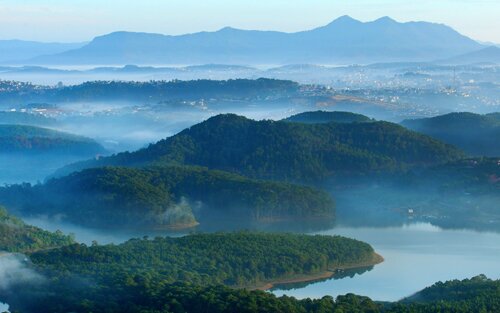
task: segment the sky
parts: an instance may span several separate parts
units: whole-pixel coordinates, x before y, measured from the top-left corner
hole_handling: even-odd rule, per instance
[[[426,21],[447,24],[463,34],[477,40],[500,43],[500,0],[258,0],[77,0],[0,0],[0,39],[18,39],[51,42],[71,42],[90,41],[93,37],[120,30],[129,31],[151,32],[174,35],[202,31],[214,31],[227,26],[244,29],[271,30],[290,32],[310,29],[327,24],[339,16],[348,15],[362,21],[371,21],[383,16],[389,16],[401,22],[412,21]]]

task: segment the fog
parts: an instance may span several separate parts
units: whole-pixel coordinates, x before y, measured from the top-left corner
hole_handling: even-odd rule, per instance
[[[95,229],[73,224],[66,221],[60,216],[52,216],[41,215],[37,216],[22,216],[23,220],[28,224],[33,225],[52,232],[59,230],[66,234],[70,234],[74,236],[76,242],[90,245],[94,242],[101,244],[119,244],[127,241],[132,238],[141,238],[145,236],[148,236],[152,238],[156,236],[172,236],[174,237],[188,234],[190,230],[167,231],[165,230],[139,230]]]
[[[78,156],[69,156],[49,154],[32,154],[30,155],[17,153],[13,154],[8,153],[4,154],[0,154],[0,185],[11,184],[17,184],[25,182],[32,183],[43,182],[47,176],[51,175],[58,169],[68,164],[86,159]]]
[[[292,80],[304,84],[318,84],[331,86],[337,88],[362,88],[407,87],[444,88],[458,84],[479,83],[483,81],[493,82],[499,80],[498,64],[493,63],[454,65],[445,65],[434,62],[400,62],[398,63],[383,63],[363,65],[356,65],[290,64],[282,66],[277,66],[265,64],[252,66],[210,64],[194,66],[181,65],[169,67],[154,66],[150,67],[143,67],[134,65],[97,67],[93,66],[78,67],[74,66],[44,67],[5,67],[0,70],[3,79],[29,82],[42,85],[55,85],[61,82],[66,85],[76,85],[87,81],[102,80],[138,81],[145,82],[152,80],[192,80],[201,79],[222,80],[242,78],[254,79],[262,77],[267,78]]]
[[[97,101],[74,101],[62,97],[42,103],[30,102],[30,98],[0,100],[0,110],[22,112],[51,120],[42,126],[93,139],[106,149],[104,153],[84,156],[45,152],[0,153],[0,184],[42,183],[59,169],[72,163],[125,151],[134,151],[176,134],[217,114],[232,113],[256,120],[280,120],[298,113],[318,110],[360,113],[374,119],[400,123],[403,119],[434,116],[455,111],[486,112],[498,111],[500,106],[498,88],[494,85],[498,75],[495,69],[475,67],[457,69],[457,78],[454,69],[408,64],[403,65],[356,66],[331,68],[320,66],[292,66],[270,69],[242,69],[235,71],[174,70],[167,72],[118,73],[109,70],[80,72],[70,71],[58,74],[8,73],[4,78],[54,85],[60,81],[65,85],[78,84],[84,81],[96,79],[147,81],[151,79],[215,79],[268,77],[293,80],[313,85],[302,85],[296,94],[238,97],[232,98],[225,95],[196,99],[188,92],[181,98],[162,95],[136,97],[137,102],[120,96]],[[432,253],[423,248],[430,233],[445,233],[447,250],[439,258],[448,261],[450,253],[460,257],[461,251],[452,250],[457,228],[481,241],[483,232],[492,232],[494,238],[500,234],[500,217],[498,213],[499,194],[478,184],[478,192],[471,192],[465,187],[443,190],[442,185],[453,185],[454,181],[422,179],[424,167],[399,177],[379,173],[361,178],[341,177],[325,183],[319,182],[313,186],[329,193],[336,203],[335,218],[266,221],[249,218],[248,209],[235,205],[222,210],[193,199],[171,194],[178,201],[159,214],[136,218],[157,222],[151,225],[164,225],[175,219],[182,229],[143,227],[131,224],[117,225],[121,212],[116,215],[117,220],[93,218],[82,215],[65,216],[75,203],[67,200],[70,205],[58,207],[51,204],[73,197],[58,191],[45,196],[56,202],[44,206],[44,197],[37,203],[28,203],[26,210],[8,206],[9,212],[23,219],[26,223],[52,232],[59,231],[73,236],[76,242],[88,245],[121,244],[133,238],[153,238],[157,236],[183,236],[191,233],[250,230],[254,231],[341,234],[368,242],[388,260],[384,262],[393,266],[372,282],[385,282],[405,291],[404,297],[436,281],[433,276],[418,284],[403,284],[398,279],[408,272],[423,278],[434,261],[434,253],[439,253],[439,243],[434,245]],[[0,254],[0,295],[0,312],[8,308],[1,300],[16,306],[16,286],[33,286],[44,283],[45,278],[33,270],[28,259],[21,254]],[[359,281],[378,273],[377,266],[343,272],[334,276],[336,286],[349,285],[341,292],[370,293]],[[484,249],[471,254],[469,262],[464,263],[471,268],[476,264],[481,268],[480,256],[489,256],[487,269],[491,272],[498,260],[498,247],[488,242]],[[415,273],[398,264],[399,260],[407,260],[405,265],[412,266],[405,253],[413,248],[422,266]],[[301,295],[300,290],[307,290],[309,283],[278,287],[280,293]],[[453,273],[435,277],[456,278],[476,271],[454,268]],[[399,299],[401,294],[393,290],[376,300]],[[331,287],[310,293],[312,297],[321,297],[332,292]],[[400,243],[395,237],[405,234],[406,241]],[[332,282],[326,280],[318,284],[327,286]],[[227,199],[227,203],[239,203],[234,199]],[[480,135],[472,130],[468,130],[469,135]],[[421,240],[413,240],[412,236],[420,236]]]
[[[284,103],[265,104],[261,103],[243,103],[239,106],[228,106],[224,104],[215,104],[209,109],[202,109],[194,107],[176,108],[167,107],[159,109],[153,109],[148,106],[142,107],[136,103],[119,101],[121,102],[94,102],[58,104],[56,109],[48,115],[55,120],[55,125],[45,126],[53,129],[94,139],[108,151],[104,155],[127,151],[133,151],[173,135],[212,116],[223,113],[233,113],[257,120],[268,119],[279,120],[296,113],[306,111],[307,107]],[[58,169],[75,162],[97,157],[93,155],[84,156],[55,154],[50,152],[36,153],[12,153],[0,152],[0,185],[27,182],[31,183],[42,182]]]
[[[39,274],[29,267],[29,261],[27,257],[21,254],[15,254],[0,252],[0,290],[5,293],[17,284],[23,283],[35,284],[42,283],[45,278]]]
[[[489,231],[500,232],[500,219],[497,212],[500,201],[500,197],[497,193],[483,194],[471,194],[465,191],[449,192],[441,192],[438,182],[418,185],[408,185],[375,181],[371,183],[365,183],[347,188],[330,187],[331,194],[336,198],[337,225],[347,227],[398,227],[404,225],[416,223],[428,223],[446,229],[470,229],[480,231]]]
[[[15,298],[17,293],[19,292],[18,288],[24,288],[20,286],[36,286],[42,284],[46,281],[46,278],[31,268],[28,258],[25,255],[0,252],[0,313],[8,310],[9,306],[1,301],[5,301],[6,298]]]

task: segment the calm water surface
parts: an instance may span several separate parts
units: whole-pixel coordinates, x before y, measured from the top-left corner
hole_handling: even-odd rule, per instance
[[[331,235],[340,235],[368,242],[385,258],[384,262],[367,271],[360,270],[355,273],[348,273],[347,277],[340,277],[310,284],[279,286],[272,292],[279,296],[285,294],[299,298],[318,298],[328,295],[334,296],[352,293],[368,296],[374,300],[387,301],[397,301],[439,281],[469,278],[483,273],[493,279],[500,279],[500,233],[470,231],[472,230],[444,230],[426,223],[416,223],[396,227],[333,227],[328,230],[313,233]],[[89,244],[95,239],[101,244],[123,242],[133,237],[141,237],[146,234],[139,232],[108,232],[88,229],[47,219],[26,218],[28,223],[53,231],[60,229],[66,233],[74,233],[77,241]],[[181,236],[186,233],[152,233],[146,235]]]
[[[464,230],[443,230],[430,224],[420,223],[400,227],[380,228],[363,228],[337,227],[318,234],[340,235],[368,242],[385,258],[385,262],[362,274],[340,279],[332,279],[310,284],[299,288],[285,287],[289,290],[277,289],[272,292],[278,295],[286,295],[302,298],[308,297],[319,298],[328,295],[336,296],[351,293],[368,296],[374,300],[387,301],[395,301],[412,294],[438,281],[469,278],[480,274],[484,274],[493,279],[500,279],[500,233],[479,232]]]

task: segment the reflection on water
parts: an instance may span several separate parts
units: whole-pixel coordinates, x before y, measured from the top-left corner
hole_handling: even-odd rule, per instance
[[[353,269],[349,269],[336,272],[332,277],[320,279],[313,282],[302,282],[282,284],[275,284],[271,291],[276,290],[283,290],[281,291],[289,290],[300,289],[305,287],[313,283],[323,282],[330,280],[337,280],[347,278],[352,278],[356,276],[372,270],[375,266],[367,266],[369,267],[364,267]]]
[[[265,224],[247,225],[246,229],[252,229],[270,231],[294,231],[315,234],[340,235],[368,242],[386,260],[375,267],[348,271],[341,275],[337,275],[332,278],[310,283],[276,286],[272,292],[278,295],[285,294],[299,298],[318,298],[328,295],[334,296],[352,293],[368,296],[375,300],[386,301],[397,301],[439,281],[469,278],[483,273],[493,279],[500,279],[500,233],[482,232],[467,230],[445,230],[427,223],[404,224],[400,226],[382,227],[359,227],[335,226],[330,222],[319,224],[302,224],[282,222]],[[74,233],[77,241],[89,244],[94,240],[101,244],[124,242],[133,237],[138,238],[145,236],[182,236],[194,231],[206,232],[241,229],[241,225],[231,228],[205,226],[178,232],[162,232],[93,230],[47,219],[26,218],[28,223],[53,231],[59,229],[66,233]]]
[[[383,263],[376,265],[374,269],[363,274],[334,280],[329,280],[308,284],[302,288],[288,290],[283,288],[272,291],[279,296],[285,294],[299,298],[311,297],[318,298],[328,295],[334,296],[352,293],[368,296],[375,300],[386,301],[395,301],[412,294],[438,281],[469,278],[483,273],[492,279],[500,279],[500,234],[462,230],[444,230],[426,223],[419,223],[398,227],[376,228],[362,228],[339,227],[320,232],[321,234],[340,235],[365,241],[371,244],[385,259]]]

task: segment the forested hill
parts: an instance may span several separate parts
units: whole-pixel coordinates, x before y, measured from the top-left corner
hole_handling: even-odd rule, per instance
[[[105,149],[99,144],[93,140],[88,138],[45,128],[23,125],[0,125],[0,153],[14,153],[18,152],[29,153],[53,153],[79,155],[90,157],[100,153],[104,153]]]
[[[161,101],[181,99],[186,101],[204,99],[232,99],[236,100],[251,99],[256,100],[260,99],[285,97],[296,94],[299,89],[299,84],[291,81],[261,78],[256,80],[246,79],[222,80],[202,80],[182,81],[178,80],[170,81],[130,82],[118,81],[94,81],[72,86],[57,88],[19,83],[16,89],[10,90],[6,87],[6,91],[0,94],[0,100],[5,103],[34,102],[45,102],[56,103],[90,101],[135,101],[156,103]]]
[[[216,116],[148,147],[132,153],[127,152],[98,160],[79,163],[61,170],[59,174],[66,173],[79,169],[104,165],[142,166],[149,164],[167,164],[172,163],[198,165],[237,173],[256,178],[309,182],[315,182],[337,175],[361,175],[379,172],[395,172],[415,166],[428,166],[460,158],[464,155],[460,150],[424,135],[406,129],[396,124],[386,122],[309,124],[268,121],[256,121],[232,114],[225,114]]]
[[[431,286],[426,288],[412,296],[401,301],[404,305],[400,304],[399,307],[413,310],[409,312],[431,312],[429,307],[434,307],[435,312],[500,312],[500,280],[492,280],[483,275],[479,275],[470,279],[460,280],[456,280],[445,282],[439,282]],[[403,310],[402,312],[408,312]]]
[[[192,227],[198,222],[205,223],[220,222],[224,219],[231,219],[240,225],[247,225],[253,222],[292,219],[334,218],[334,202],[327,193],[308,187],[279,182],[262,181],[247,178],[234,174],[197,167],[177,166],[151,167],[139,169],[106,167],[89,169],[60,178],[50,180],[45,184],[32,186],[28,184],[7,186],[0,189],[0,202],[27,214],[62,215],[75,224],[96,227],[134,228],[151,227]]]
[[[17,252],[26,252],[50,248],[58,247],[74,243],[73,239],[69,236],[64,235],[60,232],[51,233],[36,227],[25,224],[22,220],[10,215],[5,208],[0,207],[0,251]]]
[[[310,112],[305,112],[294,115],[287,118],[282,121],[305,123],[313,124],[318,123],[328,123],[332,122],[339,123],[353,123],[370,122],[374,121],[374,120],[364,115],[350,112],[334,111],[314,111]]]
[[[492,113],[483,115],[465,112],[453,113],[424,119],[406,120],[402,122],[403,126],[428,135],[459,147],[471,155],[478,156],[500,156],[500,113]]]

